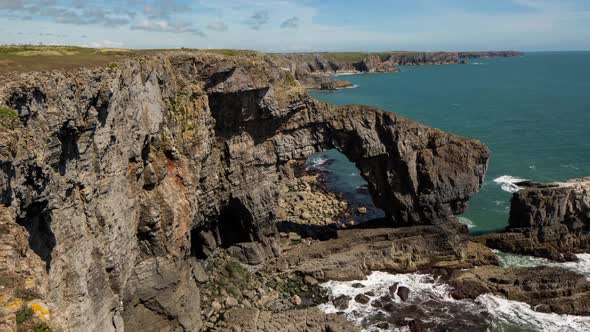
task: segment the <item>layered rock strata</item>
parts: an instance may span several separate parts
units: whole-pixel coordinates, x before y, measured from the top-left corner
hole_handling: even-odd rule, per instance
[[[590,177],[563,182],[542,184],[526,182],[516,184],[522,188],[512,196],[509,224],[506,232],[482,236],[479,241],[489,246],[504,251],[543,257],[559,261],[570,260],[575,260],[575,254],[590,251]]]
[[[95,330],[106,331],[137,330],[148,326],[155,330],[201,330],[201,292],[195,275],[199,261],[218,249],[242,244],[247,253],[262,252],[269,257],[278,255],[276,222],[280,182],[293,175],[289,160],[304,160],[314,152],[336,148],[356,164],[367,181],[376,205],[385,211],[389,226],[445,224],[452,215],[463,213],[469,197],[479,189],[486,170],[488,150],[478,142],[427,127],[397,115],[362,106],[338,107],[310,99],[301,85],[270,56],[241,58],[177,52],[129,59],[105,68],[5,76],[0,86],[0,104],[17,112],[20,124],[2,129],[0,145],[0,203],[12,210],[10,219],[26,232],[30,249],[44,264],[47,287],[43,297],[51,308],[52,325],[59,330]]]

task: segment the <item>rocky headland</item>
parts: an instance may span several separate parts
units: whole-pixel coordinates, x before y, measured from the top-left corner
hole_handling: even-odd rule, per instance
[[[390,52],[368,53],[301,53],[273,54],[274,59],[284,69],[293,73],[294,77],[308,89],[333,90],[353,86],[349,81],[334,78],[333,74],[370,73],[398,72],[400,66],[459,64],[465,63],[469,59],[520,56],[524,53],[513,51],[498,51],[494,52]]]
[[[541,184],[528,182],[516,183],[522,189],[512,195],[509,225],[504,233],[498,233],[490,234],[480,237],[478,241],[492,247],[503,251],[548,258],[557,261],[568,261],[576,259],[575,254],[587,252],[590,250],[590,177],[562,182]]]
[[[510,296],[549,311],[587,314],[587,304],[568,305],[542,300],[519,282],[524,278],[543,291],[541,298],[562,297],[571,303],[587,295],[588,287],[576,274],[553,269],[563,283],[529,269],[511,269],[507,283],[479,277],[480,271],[497,276],[497,257],[487,246],[471,241],[465,226],[456,222],[454,217],[464,212],[470,196],[479,190],[486,172],[489,152],[480,142],[434,129],[397,115],[365,106],[338,107],[309,98],[305,86],[277,55],[231,56],[186,52],[167,52],[128,58],[101,68],[6,75],[0,83],[1,126],[0,139],[0,285],[0,329],[11,331],[46,327],[58,331],[94,330],[99,331],[147,330],[164,331],[354,331],[359,330],[341,316],[322,312],[316,306],[331,300],[319,281],[363,279],[370,271],[429,272],[441,275],[458,286],[457,296],[467,297],[486,292],[505,294],[504,287],[511,281]],[[337,149],[358,166],[376,207],[383,210],[386,218],[341,230],[334,222],[347,208],[337,195],[319,189],[315,175],[297,176],[297,167],[314,152]],[[395,289],[404,297],[412,290]]]

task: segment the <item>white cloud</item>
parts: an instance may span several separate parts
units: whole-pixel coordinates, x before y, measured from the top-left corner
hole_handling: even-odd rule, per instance
[[[108,40],[103,40],[101,41],[97,41],[91,42],[88,44],[82,46],[88,47],[97,48],[123,48],[124,44],[125,43]]]

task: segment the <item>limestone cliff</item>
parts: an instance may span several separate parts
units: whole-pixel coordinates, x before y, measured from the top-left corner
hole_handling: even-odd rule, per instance
[[[359,167],[376,205],[384,210],[391,225],[427,225],[444,223],[453,215],[463,213],[470,195],[478,191],[486,171],[488,151],[481,143],[433,129],[397,115],[362,106],[337,107],[311,99],[301,84],[271,56],[233,57],[177,52],[131,58],[101,69],[7,75],[0,81],[0,104],[17,113],[20,121],[10,126],[3,125],[0,137],[0,196],[2,213],[19,229],[9,232],[26,234],[29,249],[19,251],[23,261],[40,262],[46,276],[34,286],[52,309],[52,323],[58,330],[133,331],[149,327],[153,330],[199,330],[202,326],[198,271],[202,271],[199,262],[218,247],[226,248],[239,243],[254,243],[270,257],[281,252],[275,240],[279,183],[292,174],[290,160],[303,160],[316,151],[336,148]]]
[[[590,244],[590,178],[582,178],[559,183],[549,183],[545,184],[525,182],[518,184],[523,189],[513,194],[512,198],[509,225],[505,233],[487,235],[482,237],[481,241],[492,247],[507,251],[550,258],[559,261],[575,259],[574,254],[588,251]]]

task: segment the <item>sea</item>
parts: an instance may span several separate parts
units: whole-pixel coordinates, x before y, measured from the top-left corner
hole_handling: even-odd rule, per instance
[[[353,83],[353,87],[332,92],[312,91],[312,97],[339,105],[366,104],[416,120],[424,124],[483,142],[491,151],[489,170],[480,192],[470,199],[470,208],[458,219],[468,225],[471,233],[480,234],[503,230],[508,224],[510,201],[513,192],[519,189],[516,183],[523,180],[542,182],[566,180],[590,175],[590,52],[538,52],[510,58],[474,59],[463,65],[411,66],[401,67],[401,72],[372,74],[347,75],[345,79]],[[536,312],[526,304],[487,294],[472,301],[451,299],[448,286],[430,275],[414,273],[398,275],[373,271],[362,283],[379,297],[395,281],[413,290],[407,303],[397,299],[398,309],[408,319],[419,319],[432,331],[590,331],[590,318]],[[378,217],[383,213],[373,206],[365,182],[354,165],[337,151],[326,151],[309,157],[307,164],[310,169],[321,170],[326,176],[328,189],[340,193],[356,205],[369,207],[370,216]],[[343,314],[367,331],[409,330],[399,324],[399,319],[374,308],[354,303]],[[590,277],[590,254],[579,255],[576,263],[555,263],[542,259],[496,252],[503,267],[555,265],[576,271]],[[352,286],[353,282],[333,282],[323,284],[336,296],[344,294],[355,295],[360,291]],[[330,302],[320,307],[327,312],[337,311]],[[378,328],[380,322],[389,322],[389,328]]]

